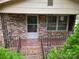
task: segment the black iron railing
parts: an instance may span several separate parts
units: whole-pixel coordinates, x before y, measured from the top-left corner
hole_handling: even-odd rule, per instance
[[[43,54],[43,59],[47,59],[47,55],[50,50],[50,49],[54,48],[58,49],[62,48],[64,43],[66,39],[69,34],[70,33],[63,34],[65,33],[61,32],[58,34],[53,34],[55,35],[48,34],[41,36],[40,37],[41,42],[41,46]]]

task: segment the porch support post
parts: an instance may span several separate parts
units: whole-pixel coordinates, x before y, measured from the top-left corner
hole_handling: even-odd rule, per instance
[[[1,21],[3,34],[4,42],[5,48],[9,48],[9,39],[7,27],[7,19],[8,19],[6,14],[1,14]]]
[[[76,20],[75,24],[79,24],[79,15],[76,15]]]

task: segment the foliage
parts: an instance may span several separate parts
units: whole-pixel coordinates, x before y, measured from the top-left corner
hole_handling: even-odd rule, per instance
[[[22,59],[22,56],[19,54],[13,51],[7,50],[9,49],[1,48],[0,49],[0,59]]]
[[[48,57],[50,57],[47,59],[52,59],[53,57],[53,59],[57,57],[57,51],[54,47],[54,49],[51,49],[47,56]],[[51,52],[52,52],[52,53],[51,54]]]
[[[50,50],[50,52],[49,52],[47,57],[49,58],[47,59],[56,59],[54,58],[59,59],[79,59],[79,24],[77,24],[76,26],[75,24],[74,31],[67,39],[65,43],[63,48],[59,51],[58,51],[55,49]]]
[[[47,56],[48,58],[49,59],[61,59],[61,49],[59,52],[56,48],[52,48],[54,49],[51,49]]]

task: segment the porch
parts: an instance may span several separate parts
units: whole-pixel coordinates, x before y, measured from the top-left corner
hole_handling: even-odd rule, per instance
[[[54,22],[54,24],[52,23],[53,25],[50,24],[50,22],[52,22],[52,21],[49,21],[49,24],[48,25],[51,25],[51,26],[48,26],[48,28],[47,28],[47,25],[46,26],[47,22],[46,22],[46,19],[49,19],[47,18],[48,17],[48,15],[28,15],[28,14],[1,14],[1,20],[0,19],[2,26],[0,25],[0,27],[2,27],[1,31],[4,30],[4,32],[3,32],[3,38],[8,40],[7,43],[9,49],[22,53],[24,56],[25,59],[27,58],[27,59],[43,59],[43,58],[46,59],[47,56],[47,54],[51,48],[56,48],[59,49],[63,47],[63,45],[67,37],[71,33],[72,33],[73,30],[73,27],[75,23],[75,15],[63,15],[63,16],[68,16],[68,18],[65,18],[67,20],[68,19],[69,21],[65,21],[65,22],[63,22],[64,24],[63,25],[65,25],[65,26],[60,26],[61,31],[58,30],[57,27],[59,26],[57,24],[58,24],[58,21],[56,21],[56,26],[55,26],[55,21],[53,21]],[[52,20],[58,20],[58,17],[60,18],[60,16],[62,16],[62,15],[55,15],[57,18],[53,18],[53,16],[51,17]],[[37,22],[35,22],[33,20],[32,21],[28,21],[26,22],[26,20],[36,19]],[[30,35],[29,32],[32,32]],[[32,18],[34,16],[34,18]],[[39,20],[37,21],[37,19]],[[4,21],[2,21],[3,19]],[[3,27],[5,27],[4,29]],[[5,41],[4,43],[6,43]],[[64,19],[64,18],[61,18]],[[6,24],[6,25],[3,25]],[[35,26],[35,27],[32,27]],[[50,31],[53,30],[53,31]],[[51,27],[51,26],[53,26]],[[30,27],[28,28],[28,27]],[[6,33],[6,32],[8,32]],[[28,16],[29,16],[29,17]],[[28,18],[27,18],[28,17]],[[50,18],[50,17],[49,17]],[[31,24],[30,24],[31,23]],[[62,25],[62,24],[61,24]],[[34,29],[33,29],[34,28]],[[56,28],[56,29],[55,29]],[[32,38],[31,37],[32,37]]]

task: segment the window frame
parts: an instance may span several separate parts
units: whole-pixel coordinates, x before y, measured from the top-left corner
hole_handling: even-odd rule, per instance
[[[47,15],[46,22],[46,31],[49,32],[59,32],[68,31],[68,26],[69,28],[68,24],[69,26],[69,15]],[[56,22],[57,20],[56,25],[56,30],[49,30],[47,29],[48,21],[48,16],[57,16]],[[58,25],[59,21],[58,23],[59,19],[59,16],[67,16],[67,21],[66,30],[58,30]]]

